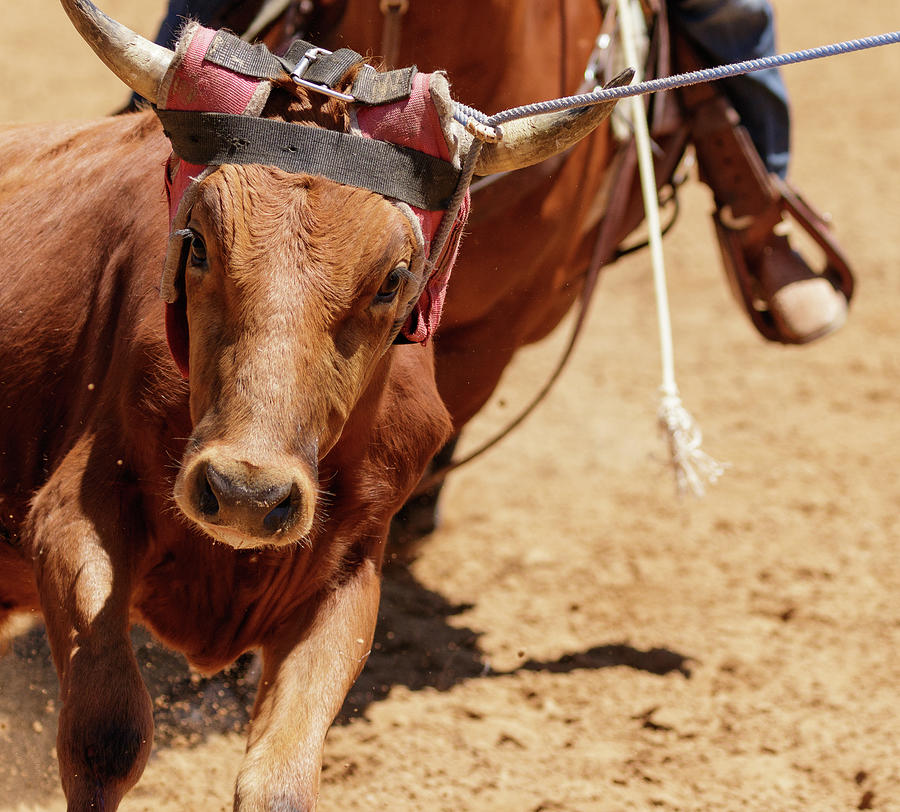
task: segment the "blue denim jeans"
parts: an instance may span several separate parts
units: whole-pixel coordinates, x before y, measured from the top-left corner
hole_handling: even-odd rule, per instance
[[[686,35],[697,44],[713,64],[726,64],[775,54],[774,12],[767,0],[670,0],[670,8],[677,23]],[[769,69],[718,82],[740,117],[768,170],[785,178],[788,168],[790,144],[790,114],[787,92],[778,69]]]

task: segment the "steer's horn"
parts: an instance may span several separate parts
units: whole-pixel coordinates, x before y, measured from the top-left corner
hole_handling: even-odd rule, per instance
[[[106,15],[88,0],[61,0],[62,6],[81,35],[107,66],[130,88],[151,102],[156,103],[160,83],[167,71],[174,56],[173,51],[146,39]]]
[[[502,138],[496,143],[485,144],[482,148],[476,166],[475,175],[482,176],[523,168],[542,161],[571,147],[595,129],[609,115],[616,104],[616,100],[552,113],[539,114],[505,123],[501,126]],[[633,70],[627,69],[610,81],[604,88],[618,87],[629,84],[634,74]]]

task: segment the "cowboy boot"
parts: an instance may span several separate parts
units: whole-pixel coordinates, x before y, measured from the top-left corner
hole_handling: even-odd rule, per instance
[[[682,88],[679,92],[695,149],[701,180],[712,189],[716,207],[713,217],[727,275],[738,298],[757,329],[766,339],[788,344],[805,344],[835,331],[845,322],[854,279],[843,253],[834,240],[826,222],[781,179],[769,174],[731,103],[709,83]],[[791,245],[788,235],[795,223],[819,245],[825,256],[825,266],[817,273]],[[697,68],[700,63],[683,40],[677,40],[680,67]]]
[[[847,297],[826,277],[811,270],[802,256],[792,249],[787,236],[780,233],[778,225],[751,263],[752,273],[758,281],[761,298],[782,342],[801,344],[813,341],[839,329],[845,323],[848,307]]]

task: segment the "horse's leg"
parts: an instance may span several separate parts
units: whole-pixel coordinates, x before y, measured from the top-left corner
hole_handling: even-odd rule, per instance
[[[439,501],[444,482],[443,478],[420,493],[414,493],[393,518],[390,529],[389,540],[389,557],[409,558],[415,551],[416,543],[435,531],[440,526],[440,514]],[[434,456],[423,476],[423,481],[427,481],[429,477],[451,463],[460,437],[458,432]]]
[[[514,355],[514,346],[492,346],[488,340],[479,345],[481,333],[475,333],[474,345],[490,348],[475,357],[466,339],[468,333],[463,330],[462,341],[455,340],[459,334],[452,331],[442,337],[436,356],[436,375],[440,394],[453,419],[455,433],[433,458],[422,478],[423,483],[453,461],[458,443],[465,425],[484,405],[495,391],[505,368]],[[416,543],[435,530],[440,524],[439,501],[445,480],[441,479],[425,490],[411,497],[396,515],[391,525],[389,556],[409,559],[416,552]],[[492,325],[485,325],[480,329],[488,335],[495,329]]]

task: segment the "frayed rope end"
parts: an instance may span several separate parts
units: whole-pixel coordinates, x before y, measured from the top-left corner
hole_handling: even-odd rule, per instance
[[[723,475],[729,464],[719,462],[702,450],[702,434],[692,417],[682,404],[679,394],[664,393],[658,413],[658,423],[666,433],[670,451],[670,457],[679,494],[683,494],[689,490],[697,497],[705,495],[707,483],[712,485]]]

